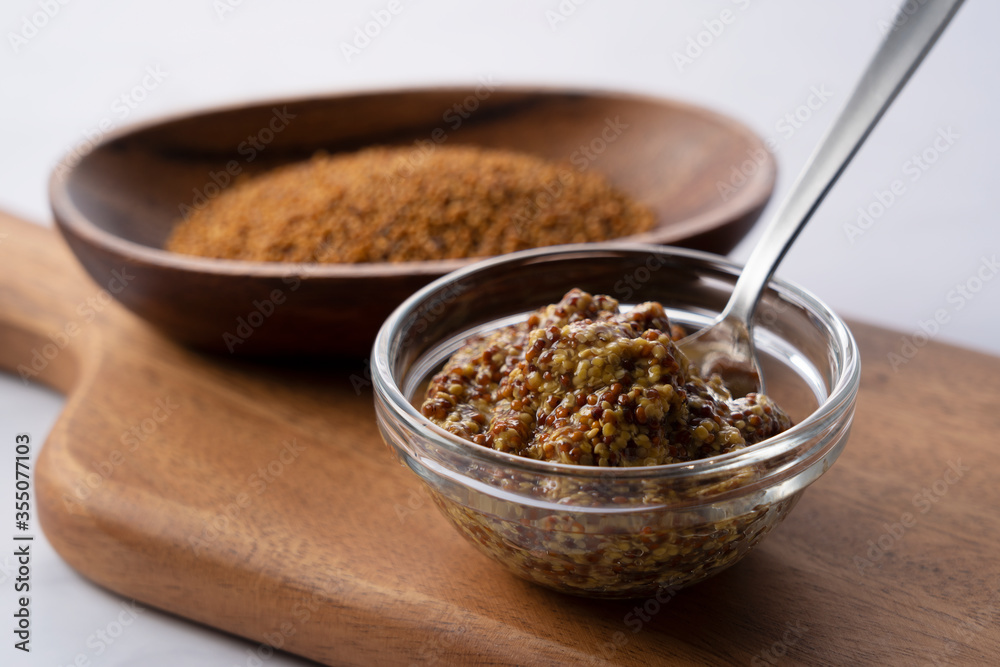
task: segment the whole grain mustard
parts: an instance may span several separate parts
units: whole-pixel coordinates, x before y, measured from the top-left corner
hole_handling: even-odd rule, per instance
[[[647,466],[684,462],[727,453],[752,445],[791,427],[790,418],[766,395],[753,393],[735,400],[717,376],[704,379],[673,343],[684,333],[671,325],[661,304],[649,301],[622,313],[616,299],[573,289],[561,301],[531,313],[525,321],[468,340],[429,384],[421,412],[444,429],[479,445],[525,457],[561,463],[597,466]]]

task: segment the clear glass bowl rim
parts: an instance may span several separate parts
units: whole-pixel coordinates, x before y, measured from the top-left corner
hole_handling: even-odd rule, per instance
[[[482,260],[441,277],[413,294],[385,320],[374,343],[371,364],[373,387],[379,400],[416,435],[453,454],[489,466],[500,466],[526,473],[576,479],[597,478],[612,482],[654,480],[658,481],[712,479],[752,466],[766,465],[769,461],[795,459],[800,465],[808,465],[837,444],[837,438],[816,438],[839,423],[852,410],[860,379],[860,357],[855,339],[844,321],[811,292],[786,280],[772,278],[767,287],[804,307],[830,335],[836,362],[836,380],[826,397],[814,412],[787,431],[743,450],[689,462],[637,467],[600,467],[548,462],[502,452],[474,444],[444,430],[425,417],[407,400],[393,374],[394,352],[390,347],[406,320],[430,295],[453,284],[482,273],[491,273],[512,266],[553,258],[622,252],[674,256],[707,264],[705,268],[737,276],[743,267],[722,256],[684,248],[646,244],[607,242],[551,246],[520,251]],[[794,474],[783,465],[784,472]]]

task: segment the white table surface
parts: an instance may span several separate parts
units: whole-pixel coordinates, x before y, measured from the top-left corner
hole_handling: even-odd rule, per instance
[[[686,99],[735,116],[775,142],[780,174],[771,211],[849,94],[900,0],[848,0],[822,3],[785,0],[714,0],[707,2],[564,0],[477,2],[457,0],[396,0],[397,14],[363,50],[347,59],[342,48],[373,15],[390,9],[390,1],[336,2],[233,0],[124,1],[6,0],[0,10],[0,208],[42,224],[50,224],[45,188],[48,172],[61,156],[94,132],[159,115],[254,99],[387,87],[474,82],[484,76],[502,84],[554,84],[618,89]],[[1000,2],[969,0],[785,259],[777,274],[809,288],[846,317],[885,325],[910,336],[942,309],[948,319],[933,338],[1000,355],[1000,281],[989,266],[1000,251],[997,121]],[[1,665],[254,665],[258,646],[150,609],[119,627],[123,600],[85,581],[64,564],[38,533],[32,569],[33,652],[16,651],[8,628],[15,604],[13,556],[0,556]],[[17,433],[31,433],[36,453],[63,405],[61,396],[0,374],[0,442],[7,453]],[[856,226],[859,208],[869,208],[898,179],[905,189],[865,230]],[[0,500],[13,498],[13,455],[0,463]],[[693,61],[679,66],[676,57],[698,38],[706,45]],[[815,89],[830,97],[812,110],[801,109]],[[301,664],[295,657],[277,655],[263,662],[270,666]],[[745,260],[754,233],[732,255]],[[920,168],[912,158],[926,153],[927,164]],[[714,23],[728,9],[727,24]],[[785,118],[798,111],[803,123]]]

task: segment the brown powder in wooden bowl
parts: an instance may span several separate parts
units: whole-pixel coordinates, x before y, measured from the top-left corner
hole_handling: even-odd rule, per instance
[[[328,263],[387,262],[490,256],[533,247],[565,243],[600,241],[647,231],[657,222],[652,212],[612,186],[595,170],[580,172],[568,166],[513,151],[454,146],[416,154],[413,148],[371,148],[348,154],[319,154],[307,161],[288,165],[242,180],[178,223],[165,247],[173,252],[225,259]]]

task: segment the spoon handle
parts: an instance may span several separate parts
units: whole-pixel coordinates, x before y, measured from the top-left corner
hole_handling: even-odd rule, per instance
[[[925,0],[924,3],[904,3],[893,22],[894,28],[884,40],[841,113],[809,159],[788,195],[763,233],[740,276],[721,319],[738,318],[750,324],[761,292],[795,238],[811,217],[886,110],[946,27],[964,0]],[[905,11],[911,4],[917,7],[911,14]]]

